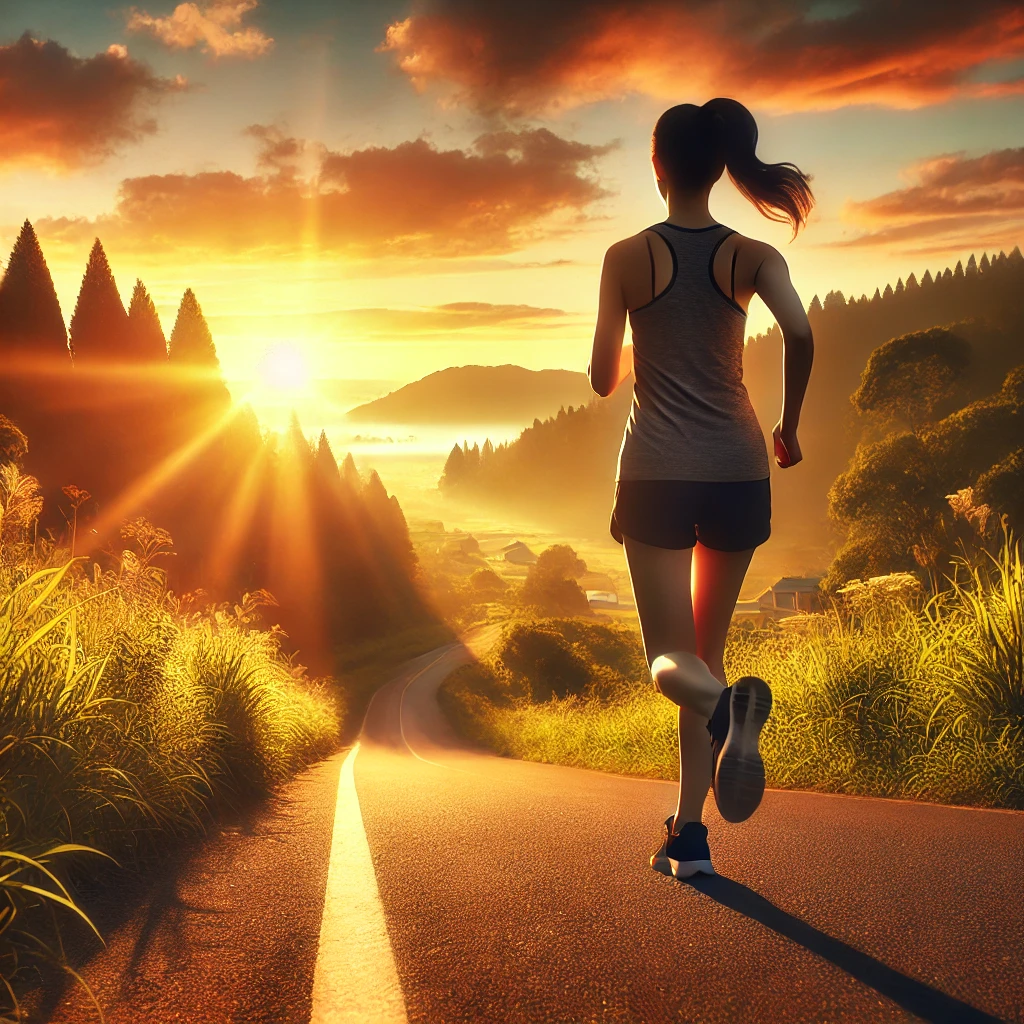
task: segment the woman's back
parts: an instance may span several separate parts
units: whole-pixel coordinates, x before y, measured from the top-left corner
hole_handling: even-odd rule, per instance
[[[664,241],[672,258],[672,274],[666,287],[629,314],[633,337],[634,395],[620,453],[618,475],[619,480],[761,480],[770,475],[764,439],[741,377],[746,314],[733,296],[722,289],[715,277],[715,255],[734,230],[718,223],[705,228],[686,228],[666,221],[647,229]],[[656,279],[654,250],[648,237],[652,294]],[[730,279],[734,282],[736,253],[733,249]]]

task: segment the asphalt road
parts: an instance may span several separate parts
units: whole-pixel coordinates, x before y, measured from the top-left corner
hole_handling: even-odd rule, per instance
[[[709,804],[710,842],[719,877],[681,883],[653,872],[647,864],[675,798],[671,784],[497,758],[461,746],[438,712],[435,688],[467,652],[454,646],[413,661],[371,702],[358,749],[316,766],[282,791],[268,810],[227,830],[173,868],[128,910],[108,911],[109,948],[82,965],[112,1024],[307,1022],[546,1024],[675,1024],[1024,1021],[1024,814],[769,790],[756,816],[739,826],[724,823]],[[36,1019],[71,1024],[98,1019],[71,987]],[[377,942],[368,966],[348,962],[327,934],[337,929],[358,950],[362,932]],[[359,989],[361,1007],[347,1013],[319,973]],[[334,907],[380,919],[328,925]],[[391,994],[374,1009],[375,988],[391,977]]]

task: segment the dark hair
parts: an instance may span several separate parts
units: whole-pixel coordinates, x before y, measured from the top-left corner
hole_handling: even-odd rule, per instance
[[[679,188],[701,188],[717,181],[725,169],[740,192],[769,220],[792,223],[794,236],[804,224],[815,200],[809,186],[810,178],[791,163],[764,164],[755,154],[759,131],[754,117],[742,103],[728,98],[714,98],[700,106],[687,103],[672,107],[661,115],[653,131],[652,152],[658,158],[669,185]]]

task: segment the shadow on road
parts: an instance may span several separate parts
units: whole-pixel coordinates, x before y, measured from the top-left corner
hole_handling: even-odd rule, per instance
[[[686,880],[689,885],[720,904],[757,922],[833,964],[854,978],[930,1024],[1002,1024],[1000,1019],[897,971],[878,960],[827,934],[779,908],[755,891],[727,877],[698,875]]]

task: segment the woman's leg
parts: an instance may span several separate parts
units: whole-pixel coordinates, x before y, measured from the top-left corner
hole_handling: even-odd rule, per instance
[[[625,536],[624,546],[646,654],[656,687],[679,705],[680,788],[676,812],[676,830],[687,821],[700,821],[704,802],[711,784],[710,738],[705,726],[723,688],[696,655],[697,644],[691,595],[691,549],[666,549],[644,544]]]
[[[723,661],[726,635],[753,549],[737,552],[722,552],[697,543],[693,549],[671,550],[645,545],[626,537],[624,545],[647,657],[657,688],[679,705],[680,787],[675,823],[700,820],[712,773],[707,722],[726,683]]]

